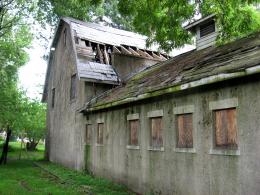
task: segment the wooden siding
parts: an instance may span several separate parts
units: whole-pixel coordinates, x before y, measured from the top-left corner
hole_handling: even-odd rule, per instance
[[[193,125],[192,114],[181,114],[177,116],[177,124],[178,134],[177,139],[178,137],[177,146],[179,148],[192,148],[193,146],[193,132],[192,134],[193,129]]]
[[[217,33],[216,32],[212,32],[214,33],[211,33],[202,37],[199,36],[201,35],[197,36],[196,44],[197,50],[203,49],[213,45],[215,45],[217,37]]]
[[[163,142],[162,131],[163,131],[162,126],[162,117],[157,117],[149,119],[151,120],[151,146],[154,147],[161,147],[163,146]]]
[[[134,145],[137,146],[138,144],[138,132],[139,124],[139,120],[131,120],[129,121],[130,131],[130,138],[129,143],[130,145]]]
[[[215,141],[216,147],[236,147],[238,146],[237,135],[237,128],[236,113],[236,109],[234,108],[229,108],[231,109],[217,110],[215,112]]]

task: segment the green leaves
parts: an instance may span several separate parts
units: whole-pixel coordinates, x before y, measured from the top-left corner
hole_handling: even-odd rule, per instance
[[[119,10],[123,15],[132,17],[134,28],[139,32],[148,36],[149,37],[148,42],[150,44],[157,42],[164,50],[168,51],[182,46],[186,43],[191,43],[191,35],[183,29],[183,25],[189,21],[193,21],[194,15],[198,12],[204,16],[214,13],[216,14],[220,33],[218,42],[221,44],[231,41],[239,37],[248,35],[250,33],[260,30],[260,26],[259,13],[251,6],[248,4],[253,3],[260,2],[259,0],[252,1],[238,0],[223,1],[215,0],[192,1],[152,0],[125,0],[119,2]]]

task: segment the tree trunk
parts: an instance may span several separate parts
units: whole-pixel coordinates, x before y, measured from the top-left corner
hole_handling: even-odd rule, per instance
[[[6,164],[7,160],[8,148],[9,144],[9,140],[11,136],[11,130],[8,125],[7,130],[7,135],[6,140],[4,144],[2,154],[0,160],[0,166],[3,162],[3,164]]]
[[[37,143],[34,139],[31,141],[26,143],[26,149],[29,151],[35,151],[38,144],[38,141]]]

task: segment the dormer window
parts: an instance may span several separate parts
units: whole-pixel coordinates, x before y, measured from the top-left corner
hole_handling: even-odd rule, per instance
[[[203,37],[214,32],[215,32],[215,21],[213,20],[208,23],[204,24],[200,26],[200,37]]]

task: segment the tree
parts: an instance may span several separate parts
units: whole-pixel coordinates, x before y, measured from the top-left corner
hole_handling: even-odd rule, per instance
[[[186,43],[191,43],[191,34],[182,28],[185,23],[193,21],[196,14],[200,14],[204,16],[215,13],[220,32],[218,39],[219,43],[231,41],[241,36],[244,36],[260,29],[260,14],[250,4],[259,2],[259,0],[231,0],[227,1],[221,0],[205,0],[185,1],[159,0],[125,0],[119,2],[119,10],[124,15],[133,17],[133,25],[137,31],[148,36],[149,37],[148,44],[155,42],[157,42],[164,50],[169,51],[173,48],[177,48],[182,46]]]
[[[86,21],[99,22],[103,22],[107,23],[111,26],[123,29],[133,30],[132,25],[132,21],[129,16],[122,17],[118,10],[118,4],[119,0],[84,0],[86,1],[78,0],[69,0],[65,1],[55,0],[39,0],[38,4],[39,8],[38,11],[37,20],[43,22],[48,21],[46,22],[52,26],[58,25],[57,24],[58,19],[62,16],[66,16],[75,18],[81,20]]]
[[[46,108],[45,104],[42,103],[37,101],[36,100],[32,101],[25,97],[22,103],[22,111],[20,114],[20,121],[19,128],[17,132],[20,137],[24,138],[24,137],[28,138],[29,141],[26,146],[27,150],[35,150],[40,140],[44,138],[45,134],[46,126]]]

